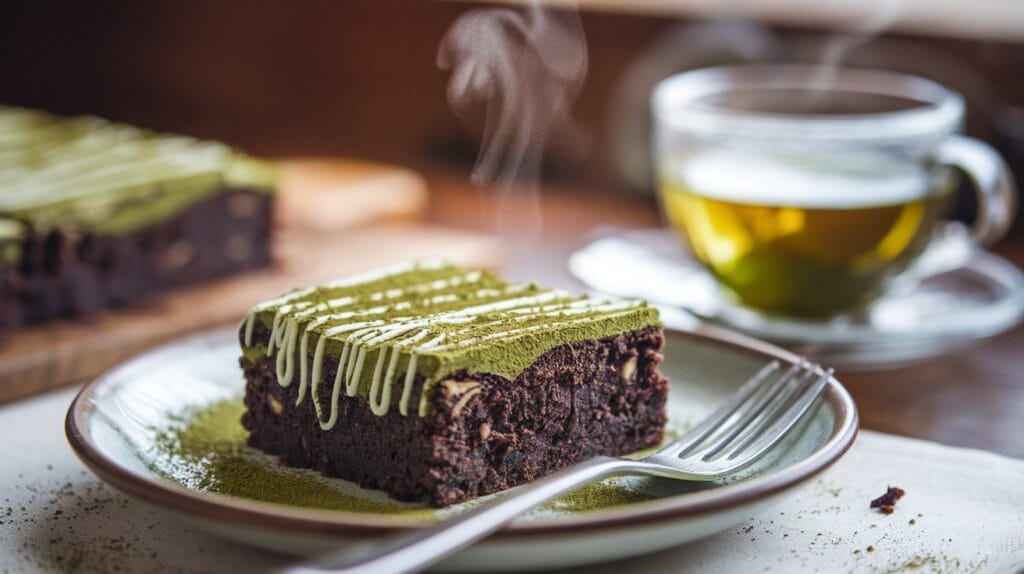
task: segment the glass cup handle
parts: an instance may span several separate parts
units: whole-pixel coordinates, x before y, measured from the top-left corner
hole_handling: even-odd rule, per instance
[[[935,161],[963,171],[970,180],[978,198],[978,212],[969,235],[960,225],[948,225],[938,228],[928,248],[903,272],[891,280],[890,289],[897,291],[909,290],[928,278],[963,267],[973,259],[977,249],[990,247],[1006,234],[1013,222],[1017,211],[1017,190],[1013,177],[1001,155],[985,142],[960,135],[951,135],[940,143],[933,157]]]
[[[1017,212],[1017,188],[1008,166],[1000,154],[987,143],[973,138],[959,135],[951,135],[940,143],[935,154],[936,161],[959,169],[964,172],[971,182],[978,197],[978,206],[977,215],[972,227],[972,234],[977,244],[983,247],[989,247],[1005,236],[1012,224]]]

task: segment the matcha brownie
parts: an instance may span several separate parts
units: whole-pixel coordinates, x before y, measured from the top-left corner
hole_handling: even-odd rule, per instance
[[[575,296],[529,283],[511,284],[485,271],[467,270],[443,262],[428,261],[394,266],[360,276],[295,291],[256,306],[240,327],[241,363],[246,381],[244,427],[250,432],[249,444],[293,466],[307,467],[387,492],[395,498],[441,506],[505,489],[545,475],[596,454],[621,455],[657,444],[662,440],[668,384],[658,369],[663,338],[656,310],[644,303]]]
[[[93,117],[66,118],[23,108],[0,106],[0,330],[132,302],[152,292],[197,282],[270,263],[269,238],[274,175],[266,165],[223,144],[180,136],[159,134]]]

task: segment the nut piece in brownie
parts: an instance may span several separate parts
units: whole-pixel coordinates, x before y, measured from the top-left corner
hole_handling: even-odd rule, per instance
[[[247,383],[243,424],[250,433],[249,444],[291,465],[305,467],[382,490],[396,498],[442,506],[519,485],[596,454],[623,455],[661,442],[669,382],[658,370],[664,340],[656,310],[643,302],[596,299],[543,288],[531,283],[510,284],[486,272],[466,270],[440,261],[399,265],[322,286],[298,290],[254,307],[241,328],[242,366]]]
[[[65,118],[34,110],[0,105],[0,333],[15,326],[86,313],[138,300],[148,294],[268,264],[270,260],[270,221],[274,187],[273,173],[268,166],[221,143],[153,132],[92,117]]]

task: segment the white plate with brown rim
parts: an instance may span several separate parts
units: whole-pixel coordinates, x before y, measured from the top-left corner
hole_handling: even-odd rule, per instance
[[[165,509],[199,529],[254,546],[305,557],[345,547],[357,551],[381,536],[422,526],[471,507],[474,501],[439,510],[397,502],[343,480],[324,478],[310,471],[283,467],[272,458],[244,446],[245,433],[240,424],[244,383],[238,364],[237,331],[220,330],[175,341],[126,362],[86,385],[69,409],[65,430],[76,453],[97,475],[125,493]],[[755,466],[719,483],[686,483],[664,479],[631,477],[611,479],[585,488],[526,515],[506,529],[443,563],[441,570],[522,570],[576,566],[638,555],[670,547],[721,531],[767,510],[840,458],[853,443],[859,424],[854,402],[839,382],[833,378],[818,406],[782,444]],[[799,358],[772,345],[714,327],[701,327],[697,333],[667,331],[662,371],[671,378],[668,435],[677,435],[701,420],[769,360],[791,363]]]

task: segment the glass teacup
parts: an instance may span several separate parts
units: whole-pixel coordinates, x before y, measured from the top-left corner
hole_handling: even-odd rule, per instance
[[[886,71],[801,65],[759,65],[699,69],[675,75],[659,83],[653,94],[656,164],[661,202],[666,218],[691,246],[694,254],[743,304],[775,314],[818,318],[857,308],[877,298],[927,248],[936,225],[946,217],[961,170],[971,179],[980,207],[972,230],[978,245],[989,246],[1006,234],[1016,212],[1016,189],[1003,159],[986,143],[960,135],[965,106],[960,95],[926,79]]]

